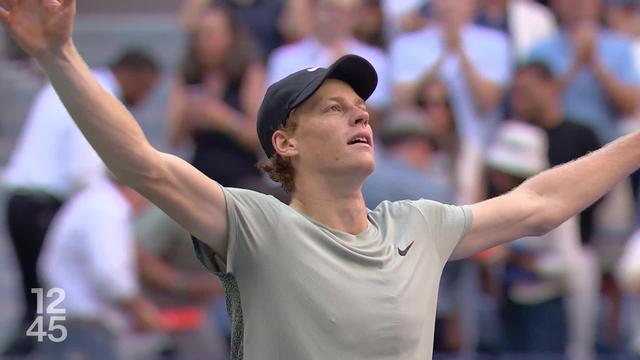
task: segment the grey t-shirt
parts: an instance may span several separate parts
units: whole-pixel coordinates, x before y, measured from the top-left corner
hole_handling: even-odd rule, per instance
[[[369,227],[357,236],[334,230],[306,216],[270,196],[246,190],[223,188],[226,199],[228,222],[228,250],[225,273],[218,274],[225,284],[230,314],[233,325],[232,359],[294,359],[431,359],[432,353],[437,293],[440,276],[445,263],[471,224],[471,210],[467,207],[450,206],[427,200],[384,202],[368,213]],[[220,271],[219,263],[210,248],[198,241],[193,241],[199,258],[211,271]]]

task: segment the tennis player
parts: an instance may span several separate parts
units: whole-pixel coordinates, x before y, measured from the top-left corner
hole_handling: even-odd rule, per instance
[[[219,274],[225,285],[233,327],[232,359],[431,359],[438,283],[444,263],[524,236],[543,234],[583,209],[640,166],[640,134],[636,133],[617,140],[602,149],[569,164],[540,173],[506,195],[461,208],[424,200],[385,202],[372,211],[365,207],[360,185],[374,169],[374,147],[365,101],[377,85],[376,73],[366,60],[349,54],[327,68],[304,69],[272,85],[266,93],[258,119],[258,136],[270,161],[261,166],[292,192],[293,200],[288,206],[268,196],[246,190],[223,188],[179,158],[155,150],[124,106],[100,87],[76,49],[71,38],[76,0],[1,0],[0,19],[7,30],[42,66],[76,123],[112,172],[121,180],[158,205],[199,240],[193,240],[201,260]]]

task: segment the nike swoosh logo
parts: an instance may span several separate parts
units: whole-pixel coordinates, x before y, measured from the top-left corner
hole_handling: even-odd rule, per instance
[[[413,241],[403,250],[399,248],[398,247],[398,252],[400,256],[406,256],[408,252],[414,243],[414,241]]]

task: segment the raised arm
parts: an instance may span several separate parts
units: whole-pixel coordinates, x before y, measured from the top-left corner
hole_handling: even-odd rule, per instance
[[[33,56],[44,70],[63,103],[84,135],[114,175],[155,203],[191,233],[209,245],[221,256],[226,256],[226,214],[224,196],[221,187],[179,158],[156,151],[149,143],[133,117],[123,105],[100,86],[77,51],[71,38],[76,0],[0,0],[0,20],[6,29],[29,54]]]
[[[468,233],[457,247],[452,257],[458,259],[473,255],[479,251],[528,235],[541,235],[556,227],[594,202],[634,171],[640,167],[640,132],[621,138],[594,152],[577,160],[548,170],[528,180],[510,193],[472,205],[473,223]]]

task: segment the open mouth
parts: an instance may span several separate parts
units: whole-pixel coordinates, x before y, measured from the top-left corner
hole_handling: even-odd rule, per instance
[[[357,134],[357,135],[353,137],[348,141],[347,145],[364,144],[370,146],[371,146],[371,137],[367,134]]]

